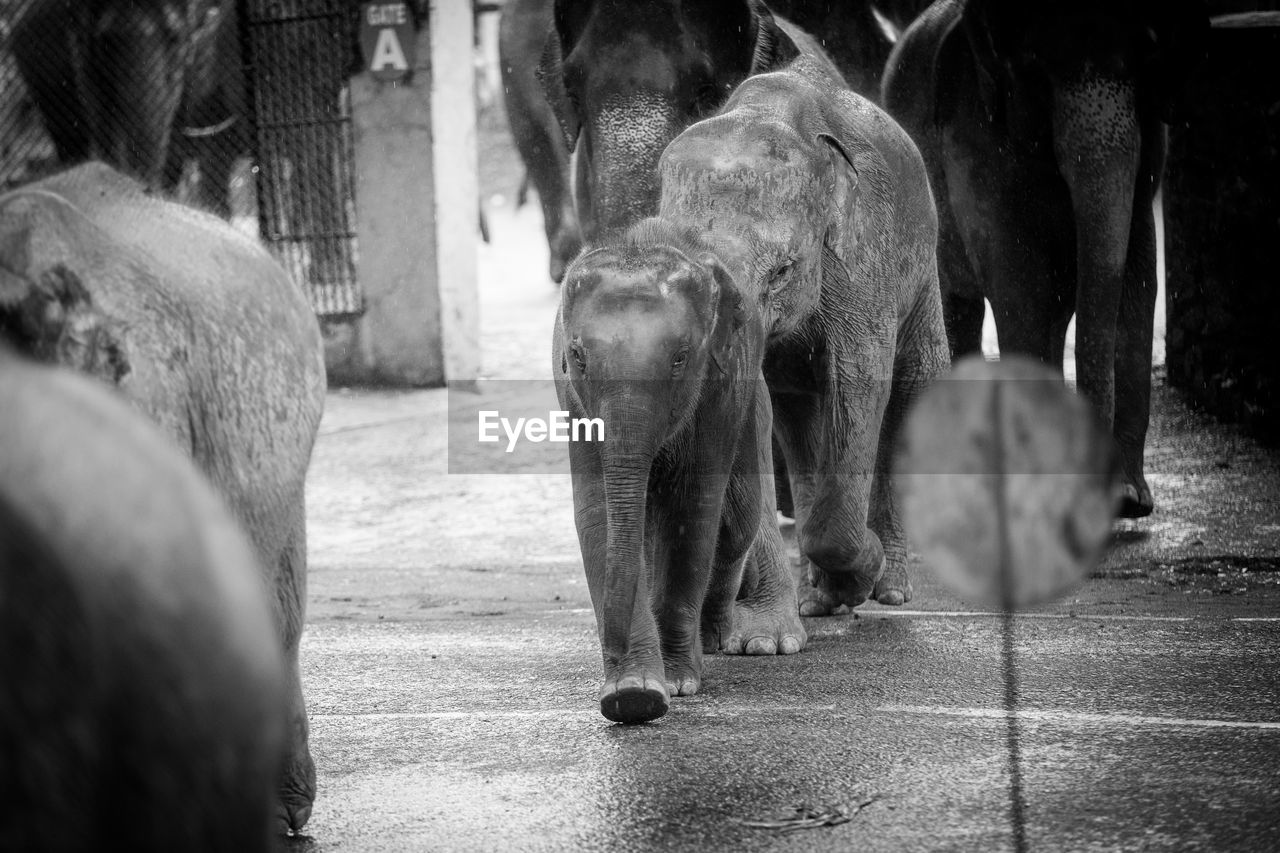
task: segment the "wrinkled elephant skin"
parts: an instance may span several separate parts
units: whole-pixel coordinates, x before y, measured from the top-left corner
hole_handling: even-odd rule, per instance
[[[42,360],[77,368],[111,383],[188,451],[245,527],[260,560],[286,662],[290,723],[288,758],[280,786],[280,821],[294,830],[306,822],[314,796],[314,769],[307,745],[307,724],[298,669],[298,645],[303,625],[306,579],[304,483],[326,389],[318,326],[303,293],[261,246],[211,215],[149,197],[136,182],[96,162],[0,196],[0,328],[12,344]]]
[[[809,562],[809,583],[800,591],[802,615],[827,615],[842,605],[855,606],[872,595],[883,604],[902,604],[912,596],[906,545],[891,479],[894,446],[906,409],[922,388],[947,368],[949,360],[936,273],[936,218],[923,163],[906,133],[872,102],[836,84],[819,64],[802,57],[786,70],[749,78],[737,88],[719,114],[693,125],[669,145],[661,160],[661,216],[704,232],[749,298],[762,304],[769,341],[763,369],[772,399],[774,433],[786,456],[801,552]]]
[[[1155,504],[1144,475],[1144,449],[1149,418],[1153,322],[1157,287],[1153,203],[1161,180],[1166,146],[1165,124],[1205,42],[1208,21],[1199,0],[1119,0],[1113,3],[1084,4],[1055,0],[1038,5],[1034,15],[1013,0],[939,0],[905,32],[890,59],[884,81],[885,105],[913,136],[928,165],[939,208],[939,264],[948,332],[954,357],[979,351],[984,297],[991,302],[1002,351],[1026,353],[1062,370],[1067,325],[1075,313],[1078,386],[1091,399],[1119,445],[1124,471],[1122,515],[1136,518],[1151,513]]]
[[[608,719],[625,723],[645,722],[667,713],[670,697],[694,695],[701,685],[703,651],[782,655],[800,651],[806,640],[773,511],[769,402],[760,374],[764,337],[757,306],[744,298],[713,253],[692,234],[649,219],[628,230],[618,240],[575,261],[567,273],[553,343],[553,359],[560,404],[575,417],[602,419],[604,441],[570,443],[577,527],[605,663],[600,708]]]
[[[666,145],[689,124],[717,110],[737,84],[750,75],[783,67],[801,54],[817,57],[837,80],[840,74],[811,36],[774,16],[760,0],[725,2],[659,0],[649,3],[613,3],[600,0],[555,0],[553,31],[549,34],[538,72],[548,101],[563,130],[568,147],[574,154],[574,199],[583,236],[588,245],[657,212],[659,189],[655,165]]]
[[[131,851],[268,851],[273,849],[274,800],[285,733],[285,671],[255,555],[237,523],[184,453],[109,388],[71,371],[35,364],[0,343],[0,583],[0,787],[0,848],[7,850],[80,850],[104,846]]]

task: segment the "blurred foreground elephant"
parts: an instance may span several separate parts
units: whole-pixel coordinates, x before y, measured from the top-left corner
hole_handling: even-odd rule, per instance
[[[835,83],[820,62],[804,56],[783,71],[754,76],[739,85],[718,115],[692,125],[668,146],[660,162],[662,218],[702,231],[734,281],[763,308],[768,342],[763,368],[772,400],[774,434],[786,457],[801,553],[810,562],[809,583],[801,592],[800,613],[814,617],[863,602],[870,594],[884,604],[901,604],[912,598],[905,539],[890,478],[895,442],[908,405],[949,364],[936,269],[936,217],[923,162],[907,134],[872,102]]]
[[[979,351],[985,296],[992,304],[1002,351],[1027,353],[1061,369],[1067,325],[1075,313],[1078,387],[1090,397],[1120,446],[1124,471],[1122,515],[1144,517],[1155,505],[1143,472],[1143,454],[1149,418],[1153,317],[1157,285],[1153,202],[1164,166],[1167,117],[1206,41],[1207,17],[1199,0],[1050,0],[1036,5],[1014,0],[939,0],[908,29],[896,47],[885,76],[885,106],[911,133],[928,163],[939,210],[939,262],[949,338],[954,357]]]
[[[274,803],[286,722],[285,672],[256,558],[239,526],[186,456],[116,394],[75,372],[31,363],[0,342],[0,674],[0,849],[7,850],[252,851],[271,851]]]
[[[12,48],[21,72],[63,165],[73,165],[95,156],[132,175],[154,189],[172,190],[179,183],[186,160],[195,158],[200,165],[202,203],[223,216],[229,215],[229,181],[233,160],[247,150],[249,137],[235,0],[29,0],[12,30]]]
[[[38,359],[79,369],[115,386],[191,454],[247,530],[263,569],[286,664],[290,721],[287,756],[279,788],[281,825],[295,830],[307,822],[315,792],[314,768],[307,745],[307,724],[298,669],[298,646],[304,621],[306,562],[304,482],[324,400],[325,378],[318,326],[302,292],[257,243],[211,215],[146,196],[140,184],[95,162],[0,196],[0,337]]]

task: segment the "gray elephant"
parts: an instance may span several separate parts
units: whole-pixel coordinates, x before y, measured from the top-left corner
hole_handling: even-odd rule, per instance
[[[190,453],[247,529],[263,567],[286,664],[290,723],[288,758],[280,784],[280,821],[295,830],[307,821],[316,788],[298,667],[298,645],[303,625],[306,577],[304,482],[326,390],[319,329],[303,293],[259,245],[214,216],[147,196],[140,184],[95,162],[0,196],[0,336],[39,359],[79,369],[112,384]]]
[[[920,144],[938,200],[940,225],[939,262],[951,348],[954,356],[979,351],[984,297],[991,302],[1002,351],[1028,353],[1061,370],[1066,330],[1074,312],[1077,321],[1076,356],[1079,388],[1094,402],[1121,449],[1125,478],[1121,514],[1133,518],[1148,515],[1155,505],[1144,474],[1143,454],[1149,418],[1153,319],[1157,285],[1153,201],[1160,183],[1166,148],[1165,120],[1203,47],[1209,21],[1199,0],[1096,0],[1086,3],[1049,0],[1033,8],[1016,0],[939,0],[906,31],[891,58],[884,80],[885,105]]]
[[[250,135],[244,101],[244,86],[235,0],[95,0],[27,0],[14,26],[11,41],[18,66],[64,167],[95,156],[138,178],[152,188],[172,190],[178,183],[186,160],[197,159],[201,174],[201,203],[224,216],[229,214],[229,179],[234,158],[247,151]]]
[[[499,35],[500,70],[504,87],[504,102],[511,135],[540,201],[549,249],[549,275],[558,284],[568,264],[581,248],[581,239],[570,186],[569,154],[562,131],[536,77],[535,71],[552,25],[553,0],[509,0],[502,6]]]
[[[578,258],[567,271],[553,342],[553,358],[561,407],[575,418],[600,418],[604,440],[569,444],[577,527],[604,658],[604,682],[598,695],[603,716],[624,723],[644,722],[666,714],[670,697],[695,694],[701,685],[703,651],[763,654],[799,652],[806,640],[774,515],[771,484],[769,400],[760,373],[765,338],[759,304],[744,297],[711,251],[694,232],[649,219],[628,230],[619,240]]]
[[[691,126],[668,146],[660,162],[662,218],[703,230],[734,281],[763,306],[769,341],[763,368],[772,399],[774,433],[786,455],[801,550],[812,566],[799,604],[803,615],[826,615],[841,605],[856,606],[873,593],[881,603],[900,604],[912,597],[905,540],[890,478],[895,441],[906,410],[918,392],[950,364],[937,282],[935,213],[923,161],[905,132],[872,102],[835,84],[818,62],[802,57],[786,70],[749,78],[738,87],[719,114]]]
[[[109,389],[71,371],[31,363],[0,342],[0,579],[0,843],[3,850],[82,850],[104,846],[131,851],[268,851],[273,849],[272,819],[286,724],[285,670],[255,554],[238,524],[182,451]]]
[[[750,75],[782,67],[802,53],[818,57],[835,80],[841,77],[811,36],[774,17],[760,0],[727,2],[656,0],[640,3],[616,3],[593,0],[555,0],[554,26],[537,72],[573,155],[575,205],[584,240],[589,244],[657,212],[658,195],[657,162],[667,144],[689,124],[716,111],[736,85]]]

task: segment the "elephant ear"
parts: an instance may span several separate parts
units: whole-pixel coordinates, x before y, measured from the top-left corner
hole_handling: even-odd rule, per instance
[[[827,264],[826,254],[831,253],[841,264],[848,264],[853,250],[859,173],[849,147],[836,133],[818,132],[815,141],[829,153],[835,177],[832,199],[832,208],[827,217],[832,226],[824,238],[824,268]]]
[[[706,253],[698,260],[711,272],[716,290],[716,313],[710,349],[710,355],[722,375],[728,375],[734,350],[739,344],[740,338],[739,334],[746,323],[747,316],[743,295],[724,266],[714,254]]]
[[[568,150],[572,152],[576,147],[581,128],[582,119],[575,101],[568,91],[564,80],[564,58],[576,42],[592,11],[581,3],[556,2],[553,23],[548,30],[544,48],[535,75],[542,87],[546,98],[562,130]]]
[[[564,83],[562,46],[558,33],[553,30],[548,35],[538,68],[535,74],[542,86],[546,98],[563,132],[566,144],[570,152],[575,149],[581,126],[581,118],[572,98],[568,93]]]
[[[800,50],[792,39],[781,29],[771,11],[759,0],[752,0],[750,4],[756,32],[755,44],[749,74],[754,75],[779,69],[789,64],[800,55]]]

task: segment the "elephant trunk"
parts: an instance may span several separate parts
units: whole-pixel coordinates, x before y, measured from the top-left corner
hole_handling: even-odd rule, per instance
[[[606,665],[621,665],[630,650],[630,637],[637,607],[648,607],[649,603],[640,593],[647,585],[645,574],[645,542],[646,508],[649,475],[660,440],[651,403],[642,395],[625,391],[602,404],[600,412],[605,428],[605,439],[602,451],[602,466],[605,489],[607,526],[603,615],[601,639]]]
[[[679,129],[672,104],[661,95],[642,93],[605,105],[591,128],[589,144],[590,154],[589,179],[590,210],[581,223],[585,241],[596,242],[607,232],[625,227],[643,218],[657,213],[659,194],[657,163],[663,151]]]
[[[112,165],[133,175],[153,187],[161,187],[172,128],[184,84],[183,68],[176,67],[177,53],[167,43],[167,36],[157,23],[135,6],[109,12],[98,20],[90,36],[84,70],[84,88],[93,136],[94,153]]]
[[[1115,380],[1114,375],[1118,317],[1128,255],[1141,142],[1133,81],[1095,74],[1086,74],[1054,87],[1053,132],[1056,161],[1069,189],[1076,226],[1077,277],[1076,307],[1077,331],[1076,351],[1078,386],[1093,401],[1108,428],[1114,417]]]

